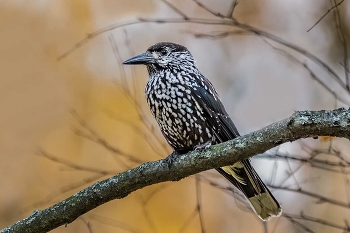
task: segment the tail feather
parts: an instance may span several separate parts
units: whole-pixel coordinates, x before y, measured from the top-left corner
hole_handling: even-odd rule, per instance
[[[235,164],[231,166],[227,166],[222,168],[218,168],[217,171],[221,174],[227,179],[236,187],[241,191],[248,200],[252,208],[257,215],[264,221],[268,221],[271,217],[280,216],[282,212],[280,205],[263,182],[250,163],[249,160],[242,160],[244,161]]]

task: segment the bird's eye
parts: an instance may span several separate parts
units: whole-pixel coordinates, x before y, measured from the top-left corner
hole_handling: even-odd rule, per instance
[[[168,51],[164,49],[160,51],[160,53],[163,57],[164,56],[168,54]]]

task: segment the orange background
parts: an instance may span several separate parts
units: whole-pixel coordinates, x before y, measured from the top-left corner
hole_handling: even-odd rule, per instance
[[[335,103],[334,98],[312,79],[303,67],[291,61],[273,48],[260,37],[238,35],[221,39],[196,38],[185,30],[205,33],[233,29],[217,26],[185,24],[139,24],[116,29],[102,34],[86,43],[63,60],[57,58],[90,33],[117,22],[126,22],[141,17],[153,18],[178,17],[167,5],[160,1],[72,1],[68,0],[28,1],[13,0],[0,2],[0,104],[1,108],[0,121],[0,229],[27,216],[34,210],[48,207],[98,180],[103,179],[138,165],[125,158],[124,154],[132,155],[143,161],[156,160],[164,157],[171,152],[161,135],[147,108],[143,89],[148,77],[144,67],[124,68],[125,76],[111,44],[111,38],[118,47],[120,59],[125,60],[144,51],[151,45],[159,41],[172,41],[186,45],[194,56],[200,69],[216,86],[228,111],[243,134],[289,116],[295,110],[333,109],[344,105]],[[51,232],[153,232],[200,232],[199,218],[196,209],[197,200],[194,176],[178,182],[156,185],[140,190],[121,200],[116,200],[95,209],[66,227],[61,227]],[[267,31],[310,51],[332,66],[339,74],[343,75],[343,68],[338,64],[342,59],[342,50],[338,40],[332,16],[328,16],[310,32],[305,32],[330,6],[328,1],[255,1],[240,1],[233,15],[239,20]],[[206,232],[263,232],[263,225],[250,211],[242,210],[242,203],[236,201],[224,191],[210,186],[207,182],[200,181],[200,193]],[[315,205],[315,200],[291,193],[277,191],[273,192],[287,213],[299,213],[302,209],[313,215],[334,220],[341,224],[349,213],[348,209],[335,209],[329,205]],[[343,176],[323,173],[310,169],[304,169],[298,174],[301,180],[314,178],[314,182],[305,184],[306,189],[319,190],[325,195],[345,200],[348,195]],[[185,13],[193,17],[212,17],[192,1],[172,2]],[[269,232],[298,232],[285,218],[269,222]],[[253,163],[265,181],[269,179],[274,161],[256,159]],[[341,96],[345,93],[320,68],[310,63],[323,80]],[[347,39],[349,37],[349,14],[350,4],[346,0],[341,7],[342,19]],[[203,3],[219,12],[227,12],[230,1],[219,0],[215,3],[208,1]],[[227,182],[222,179],[212,170],[202,174],[225,186]],[[311,225],[316,232],[340,232],[320,225]],[[327,148],[328,142],[309,140],[310,144],[317,148]],[[283,149],[295,153],[300,153],[300,146],[287,144]],[[109,172],[106,176],[86,171],[86,167]],[[41,151],[58,158],[56,162],[42,156]],[[345,152],[349,145],[340,139],[339,145]],[[81,169],[64,165],[63,161],[78,165]],[[121,153],[114,152],[103,143],[118,149]],[[282,167],[278,174],[280,178],[286,174]],[[88,129],[83,127],[82,120]]]

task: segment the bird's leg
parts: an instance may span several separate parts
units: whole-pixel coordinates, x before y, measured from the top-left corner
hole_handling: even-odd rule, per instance
[[[202,144],[198,145],[194,147],[194,150],[203,150],[209,148],[212,144],[212,139],[211,139],[206,142]]]
[[[175,158],[179,155],[181,154],[177,151],[175,149],[169,156],[164,159],[164,160],[167,164],[168,168],[170,168],[172,164],[175,160]]]

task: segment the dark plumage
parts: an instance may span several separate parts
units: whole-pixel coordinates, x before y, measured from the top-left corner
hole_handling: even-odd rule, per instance
[[[170,144],[176,153],[185,153],[191,150],[230,140],[240,135],[225,109],[218,95],[210,81],[203,76],[199,71],[191,54],[185,46],[167,42],[161,42],[152,46],[144,53],[125,61],[123,64],[143,64],[147,66],[149,77],[145,92],[148,104],[152,113],[160,127],[161,131],[169,144]],[[267,220],[273,216],[279,216],[281,213],[281,209],[278,203],[251,165],[249,160],[244,160],[236,164],[216,169],[246,196],[255,212],[263,220]]]

